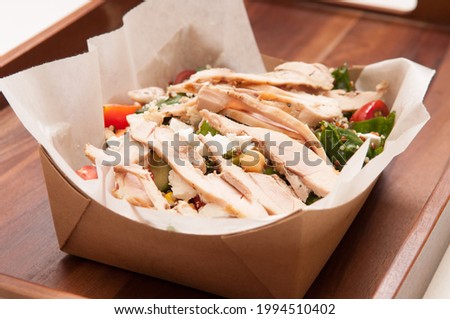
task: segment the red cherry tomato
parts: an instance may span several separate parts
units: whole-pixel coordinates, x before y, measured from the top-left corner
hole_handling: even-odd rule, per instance
[[[364,105],[360,108],[351,116],[350,121],[355,122],[357,122],[371,119],[377,117],[382,116],[386,116],[389,114],[389,110],[384,102],[380,100],[376,100],[368,103]]]
[[[181,83],[190,78],[190,76],[196,73],[196,70],[186,69],[177,74],[176,78],[175,79],[174,84],[178,84]]]
[[[127,115],[135,113],[137,109],[141,108],[140,106],[130,105],[107,104],[103,106],[104,116],[104,121],[105,127],[114,126],[115,130],[120,130],[124,129],[129,126],[129,125],[126,119]]]
[[[79,176],[85,180],[97,179],[98,177],[96,169],[96,167],[91,165],[87,165],[85,166],[84,166],[75,172],[79,175]]]

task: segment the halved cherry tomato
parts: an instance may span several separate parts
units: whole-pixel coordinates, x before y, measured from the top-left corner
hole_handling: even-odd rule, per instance
[[[190,78],[190,76],[196,73],[196,71],[191,69],[187,69],[178,73],[175,79],[174,84],[178,84],[181,83],[186,80]]]
[[[110,104],[106,104],[103,108],[104,112],[104,119],[105,127],[114,126],[115,130],[120,130],[124,129],[129,126],[129,125],[126,119],[127,115],[135,113],[137,109],[141,108],[141,106],[129,105]]]
[[[364,105],[360,108],[351,116],[350,121],[353,122],[357,122],[371,119],[375,117],[383,116],[387,116],[389,114],[389,110],[384,102],[380,100],[376,100],[368,103]]]
[[[96,169],[96,167],[92,165],[88,165],[84,166],[75,172],[79,175],[79,176],[85,180],[88,180],[97,179],[98,177]]]

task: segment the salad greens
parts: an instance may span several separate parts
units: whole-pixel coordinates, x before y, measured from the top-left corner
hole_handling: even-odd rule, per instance
[[[332,76],[334,77],[334,89],[340,89],[345,90],[348,92],[353,90],[353,85],[350,79],[348,67],[346,63],[344,63],[344,64],[336,69],[332,72]]]
[[[395,120],[395,111],[389,114],[388,116],[384,117],[376,117],[372,119],[357,122],[353,122],[350,124],[350,128],[358,132],[363,133],[377,132],[381,135],[387,137],[390,133],[393,127]]]
[[[164,105],[170,105],[179,104],[182,97],[184,97],[187,95],[184,93],[178,93],[174,96],[168,97],[167,99],[159,100],[156,104],[158,107],[159,108]]]
[[[342,128],[334,124],[323,121],[319,129],[316,134],[324,149],[327,156],[332,162],[336,169],[341,170],[347,162],[359,148],[364,143],[357,135],[355,131],[348,129]]]
[[[206,135],[209,133],[213,136],[214,136],[219,132],[213,128],[207,121],[203,121],[197,132],[196,132],[197,134]]]
[[[337,170],[341,170],[347,162],[359,148],[363,143],[364,138],[359,137],[357,133],[374,133],[380,136],[380,142],[378,145],[372,144],[367,153],[368,159],[371,159],[378,155],[383,151],[386,138],[387,138],[392,130],[395,120],[395,112],[391,112],[387,117],[379,117],[368,120],[350,123],[350,128],[343,128],[334,124],[323,121],[320,127],[316,132],[316,134],[324,149],[327,155]]]
[[[308,198],[307,198],[305,203],[306,205],[310,205],[322,198],[323,197],[321,197],[317,195],[313,192],[311,191],[308,196]]]

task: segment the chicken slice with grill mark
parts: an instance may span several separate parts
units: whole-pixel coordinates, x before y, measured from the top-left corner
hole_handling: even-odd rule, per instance
[[[164,158],[174,171],[180,176],[193,188],[198,192],[202,200],[206,203],[216,203],[222,207],[233,217],[263,217],[268,215],[266,210],[257,202],[251,201],[244,197],[235,189],[220,178],[220,176],[213,174],[203,175],[201,171],[193,167],[189,160],[188,148],[184,145],[175,145],[176,135],[169,127],[157,127],[150,138],[150,145],[153,149],[160,157]]]
[[[130,98],[137,102],[141,104],[146,104],[164,95],[164,93],[165,93],[163,89],[159,87],[148,87],[146,88],[138,89],[129,91],[128,94]]]
[[[266,118],[298,133],[298,140],[309,147],[320,156],[323,160],[327,160],[325,152],[317,138],[308,126],[282,110],[276,107],[263,104],[258,100],[246,94],[238,93],[232,90],[228,90],[215,86],[205,86],[200,91],[198,95],[198,109],[201,110],[205,109],[217,113],[228,108],[248,112],[257,113]]]
[[[137,206],[149,208],[153,207],[152,203],[143,188],[142,184],[138,178],[134,175],[123,172],[115,172],[114,179],[115,177],[115,187],[112,191],[112,195],[119,199],[123,199],[127,200],[131,204]]]
[[[145,120],[143,114],[133,114],[127,116],[127,120],[130,125],[130,134],[133,139],[143,144],[147,144],[148,139],[150,135],[153,131],[159,124],[153,121],[149,121]]]
[[[112,194],[119,198],[124,198],[132,204],[145,207],[154,207],[159,210],[165,210],[170,208],[169,204],[155,184],[149,172],[137,164],[127,166],[115,166],[114,171],[116,175],[116,187]]]
[[[329,165],[316,154],[302,144],[281,133],[261,128],[248,127],[234,122],[221,115],[210,112],[205,109],[200,112],[210,125],[222,134],[231,133],[240,134],[244,133],[253,137],[254,141],[260,144],[272,161],[294,174],[299,176],[304,185],[320,196],[326,196],[331,190],[335,184],[338,174],[335,170],[332,165]]]
[[[223,158],[219,149],[215,143],[209,143],[205,138],[204,143],[210,153],[210,157],[219,164],[220,175],[219,176],[235,188],[248,199],[259,202],[267,211],[271,215],[288,214],[298,210],[305,206],[302,202],[286,190],[287,186],[283,187],[279,181],[275,180],[272,176],[254,173],[257,175],[263,175],[263,177],[253,177],[251,173],[247,173],[240,167],[235,165],[229,160]],[[199,136],[200,140],[204,137]]]
[[[258,201],[269,213],[271,215],[288,214],[298,210],[306,206],[301,201],[290,194],[271,176],[258,173],[247,173],[243,171],[243,169],[235,165],[230,164],[222,164],[220,168],[221,172],[220,176],[227,182],[249,199]]]
[[[270,198],[277,206],[281,207],[282,211],[280,211],[280,214],[288,214],[299,210],[307,206],[304,203],[296,197],[285,183],[279,176],[275,175],[269,175],[254,173],[248,173],[253,180],[260,188],[263,192],[266,198]]]
[[[254,97],[262,102],[279,108],[311,127],[315,127],[323,120],[330,121],[343,115],[337,101],[331,98],[320,95],[315,95],[302,92],[296,92],[286,91],[270,85],[257,85],[244,88],[237,88],[236,91],[240,93],[244,93]]]
[[[142,144],[144,148],[148,148],[148,143],[150,136],[153,132],[157,126],[157,123],[143,119],[143,117],[138,115],[134,115],[131,117],[127,117],[127,119],[130,118],[130,133],[132,138]],[[191,154],[194,155],[190,157],[192,164],[203,172],[207,171],[206,170],[206,165],[202,156],[199,152],[201,148],[192,147],[192,151]],[[131,145],[130,151],[137,147]],[[180,136],[180,140],[187,141]]]
[[[258,127],[269,129],[280,132],[289,136],[292,138],[297,139],[299,138],[299,134],[291,130],[286,129],[278,125],[279,124],[269,120],[266,118],[261,116],[257,113],[246,112],[238,110],[232,109],[224,109],[219,113],[226,116],[236,121],[244,124],[249,126]],[[303,140],[303,138],[300,139]]]
[[[170,87],[169,90],[176,92],[190,92],[197,93],[202,86],[198,84],[208,83],[212,84],[225,83],[235,85],[267,84],[281,87],[296,88],[308,88],[316,90],[332,90],[334,79],[326,66],[317,63],[313,64],[309,64],[301,62],[289,62],[278,65],[273,71],[262,74],[251,74],[234,72],[226,68],[214,68],[200,71],[192,75],[188,81]]]
[[[140,163],[141,159],[145,157],[149,149],[145,147],[141,148],[136,146],[130,147],[125,147],[124,139],[129,137],[128,132],[125,135],[117,139],[118,140],[108,142],[109,146],[106,150],[101,149],[94,146],[90,144],[86,144],[84,150],[85,155],[89,159],[95,164],[96,160],[100,160],[102,165],[106,166],[121,165],[127,165]]]
[[[291,188],[287,188],[294,192],[297,197],[303,202],[306,202],[307,199],[311,190],[304,184],[299,176],[286,169],[282,162],[277,162],[279,163],[274,163],[275,165],[275,169],[283,175],[289,183]],[[285,186],[286,184],[281,180],[282,179],[277,176],[281,181]]]
[[[386,94],[388,85],[387,82],[380,82],[376,87],[376,91],[356,91],[348,92],[344,90],[333,90],[325,92],[324,95],[337,101],[339,106],[343,112],[348,112],[357,110],[365,104],[372,101],[380,99]]]

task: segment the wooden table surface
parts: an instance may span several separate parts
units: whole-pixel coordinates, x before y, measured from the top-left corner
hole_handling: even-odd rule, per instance
[[[449,197],[450,103],[450,70],[449,29],[396,17],[297,1],[257,1],[247,0],[246,4],[253,29],[261,52],[287,60],[300,60],[308,62],[321,62],[335,67],[346,61],[350,64],[367,64],[394,57],[406,57],[438,71],[425,98],[425,103],[431,115],[431,119],[407,150],[393,161],[382,174],[370,196],[349,230],[307,294],[307,298],[352,298],[395,297],[441,213]],[[65,254],[58,249],[36,142],[24,128],[9,107],[3,107],[0,112],[0,190],[0,273],[58,290],[90,298],[206,298],[215,296],[203,292]],[[115,1],[107,2],[76,23],[61,32],[2,70],[2,75],[36,64],[84,51],[86,38],[115,28],[120,24],[122,13],[141,1]]]

